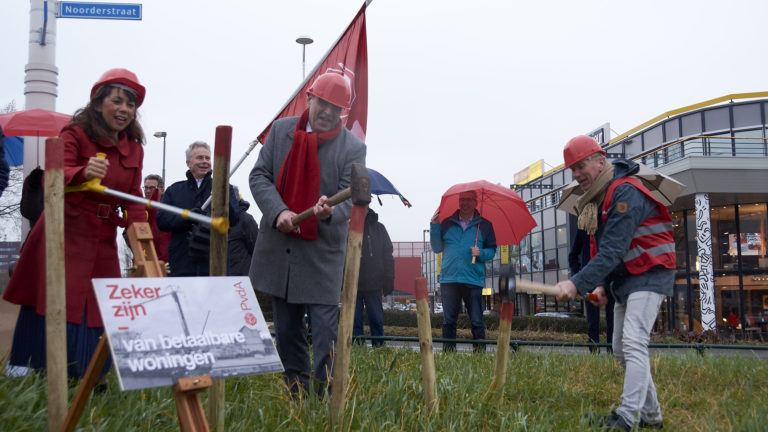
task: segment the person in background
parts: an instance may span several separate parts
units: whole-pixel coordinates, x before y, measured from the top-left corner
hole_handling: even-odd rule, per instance
[[[496,241],[492,223],[481,216],[477,210],[477,196],[475,190],[459,194],[459,209],[452,215],[439,222],[439,208],[430,220],[430,244],[435,253],[443,252],[442,266],[440,272],[440,283],[444,318],[442,328],[442,337],[448,339],[456,339],[456,325],[462,300],[469,314],[473,339],[485,339],[485,326],[483,318],[482,293],[485,276],[485,262],[493,259],[496,251]],[[443,343],[444,351],[456,351],[455,343]],[[485,350],[485,345],[474,344],[475,351]],[[476,263],[472,262],[472,257],[476,257]]]
[[[234,186],[235,194],[239,199],[239,222],[230,228],[228,235],[228,259],[230,270],[230,275],[239,275],[248,276],[251,264],[253,251],[258,234],[258,225],[254,218],[247,211],[251,205],[241,197],[238,187]]]
[[[9,178],[10,172],[10,168],[7,160],[5,154],[5,136],[3,132],[0,126],[0,197],[8,185]]]
[[[585,297],[591,292],[597,297],[592,301],[595,306],[607,305],[606,290],[611,290],[615,298],[613,346],[614,354],[625,371],[621,404],[609,415],[587,414],[587,421],[598,424],[605,430],[632,430],[635,426],[663,429],[662,414],[651,372],[648,349],[651,333],[664,297],[672,295],[676,262],[675,247],[671,217],[666,207],[634,176],[640,166],[624,158],[607,163],[606,153],[594,139],[588,136],[577,136],[570,140],[564,148],[565,167],[570,169],[583,192],[577,204],[578,228],[595,237],[596,252],[586,266],[568,280],[559,282],[557,301],[569,301],[575,299],[577,293]]]
[[[371,336],[384,336],[382,296],[394,291],[394,267],[393,246],[385,226],[378,221],[378,214],[369,207],[365,220],[359,272],[358,287],[353,332],[353,336],[364,336],[364,314],[367,315]],[[372,340],[372,346],[377,347],[384,346],[384,340]]]
[[[171,237],[168,249],[168,256],[170,267],[170,276],[176,277],[209,275],[209,265],[210,231],[207,226],[201,226],[195,222],[169,212],[159,212],[156,219],[158,228],[162,231],[171,232]],[[195,140],[185,151],[187,170],[185,180],[174,183],[163,193],[162,202],[169,205],[202,213],[201,208],[211,194],[212,188],[211,150],[207,143]],[[236,225],[239,220],[238,200],[232,187],[230,185],[229,212],[230,227]]]
[[[326,203],[328,197],[350,186],[352,164],[365,164],[366,146],[343,125],[341,119],[342,110],[351,106],[352,92],[346,79],[340,74],[328,72],[318,77],[307,92],[308,109],[299,117],[281,118],[274,122],[249,178],[252,194],[263,215],[249,275],[255,290],[272,296],[273,316],[277,337],[276,344],[283,365],[285,382],[293,395],[303,391],[324,397],[332,370],[332,360],[338,325],[338,306],[342,286],[349,218],[352,204],[349,200],[332,207]],[[314,216],[295,227],[291,218],[308,208],[312,208]],[[305,313],[311,318],[314,366],[311,366]]]
[[[89,191],[66,193],[64,199],[64,236],[66,279],[67,372],[69,377],[79,378],[83,376],[104,329],[91,282],[91,278],[117,278],[121,276],[116,241],[117,228],[146,220],[146,212],[143,205],[112,196]],[[101,179],[101,184],[111,189],[141,197],[141,189],[144,134],[137,118],[137,108],[144,102],[145,88],[139,82],[135,74],[125,69],[110,69],[92,86],[89,103],[75,113],[70,123],[60,134],[64,149],[63,173],[65,185],[77,185],[94,178]],[[46,277],[45,264],[45,212],[31,231],[4,295],[4,299],[21,307],[15,330],[10,359],[10,365],[42,369],[46,367],[45,318]],[[106,373],[111,364],[109,360],[101,374]],[[98,158],[96,153],[106,153],[106,158]]]
[[[166,263],[168,262],[168,248],[170,241],[170,233],[159,230],[156,219],[159,209],[153,208],[148,211],[148,219],[153,235],[153,239],[158,259]],[[161,201],[164,191],[164,180],[160,175],[154,174],[149,174],[144,179],[144,184],[143,189],[145,198],[154,201]]]
[[[570,274],[572,276],[579,272],[590,260],[590,236],[583,230],[577,229],[572,244],[568,257],[569,262]],[[590,302],[585,302],[587,321],[587,332],[589,341],[596,344],[600,344],[600,308],[594,305]],[[605,315],[606,316],[607,338],[608,343],[611,343],[613,335],[613,310],[615,303],[613,296],[610,292],[605,292],[608,299]],[[599,346],[590,346],[589,349],[591,353],[600,353]],[[612,348],[608,348],[609,352],[612,352]]]

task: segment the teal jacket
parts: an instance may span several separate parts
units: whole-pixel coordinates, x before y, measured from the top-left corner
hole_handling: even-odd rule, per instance
[[[481,217],[477,211],[465,231],[461,228],[458,209],[452,216],[444,220],[441,224],[430,223],[430,241],[432,249],[435,253],[443,252],[442,263],[439,279],[441,283],[463,283],[483,287],[485,283],[485,262],[493,259],[496,252],[496,240],[492,224],[487,220]],[[475,264],[472,264],[471,247],[476,245],[481,250]]]

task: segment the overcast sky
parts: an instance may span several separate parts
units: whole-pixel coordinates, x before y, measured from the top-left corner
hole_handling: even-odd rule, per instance
[[[562,164],[562,146],[571,137],[610,122],[615,136],[664,112],[728,94],[768,90],[765,18],[768,14],[768,1],[617,1],[450,1],[374,0],[367,12],[369,67],[368,166],[382,172],[414,205],[406,209],[396,198],[382,197],[384,205],[372,204],[395,241],[420,241],[443,192],[452,184],[482,179],[509,186],[515,173],[542,158],[546,169]],[[55,60],[60,73],[56,110],[70,114],[86,104],[91,86],[106,69],[123,66],[135,72],[148,91],[138,115],[148,137],[143,174],[162,172],[162,140],[151,136],[155,131],[167,131],[166,174],[170,183],[185,177],[184,148],[197,139],[213,144],[216,125],[233,126],[233,164],[286,101],[301,82],[301,47],[294,39],[304,33],[316,41],[307,47],[307,71],[311,70],[353,18],[363,0],[200,1],[196,0],[145,0],[142,21],[58,19]],[[0,107],[15,99],[18,109],[24,109],[24,67],[28,61],[29,1],[3,0],[0,29],[3,48],[0,75]],[[253,204],[246,179],[259,151],[258,147],[231,180]],[[260,213],[254,204],[250,210],[260,221]]]

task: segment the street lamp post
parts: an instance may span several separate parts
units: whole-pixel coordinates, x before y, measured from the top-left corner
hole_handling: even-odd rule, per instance
[[[302,45],[302,77],[304,80],[305,76],[305,55],[306,45],[313,43],[313,39],[307,35],[300,35],[296,40],[296,42]]]
[[[158,138],[163,138],[163,149],[162,170],[162,174],[163,184],[165,188],[166,180],[165,172],[166,150],[166,140],[167,132],[163,131],[159,131],[161,132],[156,132],[155,131],[154,136]]]

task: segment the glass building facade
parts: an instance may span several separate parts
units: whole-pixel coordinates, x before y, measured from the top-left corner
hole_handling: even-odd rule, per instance
[[[677,257],[677,270],[673,297],[668,297],[663,304],[656,328],[666,330],[723,330],[738,320],[737,328],[748,332],[765,333],[768,322],[768,258],[766,254],[768,227],[768,100],[729,103],[682,112],[610,141],[604,147],[610,157],[623,157],[643,163],[688,185],[670,209],[673,220]],[[568,279],[568,254],[570,242],[576,230],[576,218],[556,209],[563,187],[573,181],[570,171],[560,166],[529,182],[519,191],[539,225],[520,243],[519,254],[513,258],[520,277],[549,284]],[[516,310],[545,311],[582,311],[583,301],[559,303],[553,298],[541,296],[525,296],[517,301],[527,303]],[[702,296],[700,284],[702,257],[711,263],[714,294]],[[714,321],[702,322],[702,300],[714,310]],[[695,206],[695,200],[706,197],[708,216]],[[708,219],[710,231],[702,229]]]

